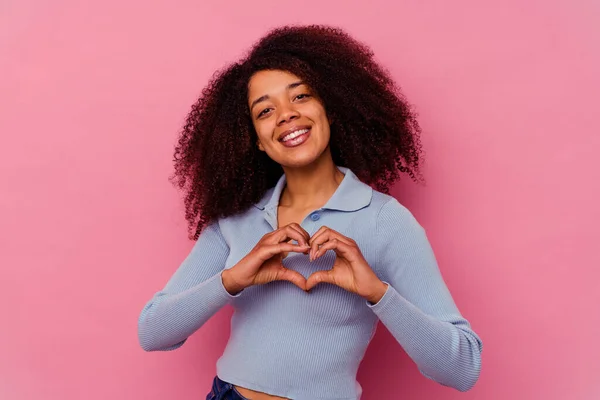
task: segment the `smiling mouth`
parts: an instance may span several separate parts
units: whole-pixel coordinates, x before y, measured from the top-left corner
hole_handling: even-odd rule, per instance
[[[279,141],[283,142],[286,141],[291,140],[299,136],[308,132],[309,130],[309,128],[305,128],[303,129],[299,129],[292,132],[280,138]]]
[[[304,129],[300,129],[291,133],[286,135],[278,140],[286,147],[295,147],[299,145],[304,143],[310,136],[311,128],[306,128]]]

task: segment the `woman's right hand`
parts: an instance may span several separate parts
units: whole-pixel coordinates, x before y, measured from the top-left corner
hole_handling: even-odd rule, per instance
[[[264,284],[274,281],[288,281],[306,291],[306,278],[296,271],[285,268],[281,262],[288,252],[307,253],[311,250],[308,242],[311,236],[298,223],[291,223],[272,232],[265,234],[251,251],[241,260],[231,268],[223,271],[222,276],[223,285],[230,294],[235,295],[250,286]],[[288,243],[292,240],[296,240],[297,244]]]

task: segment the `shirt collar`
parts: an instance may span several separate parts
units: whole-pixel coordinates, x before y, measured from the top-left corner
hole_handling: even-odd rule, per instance
[[[356,211],[369,205],[371,201],[373,189],[368,185],[359,180],[357,176],[348,168],[337,166],[340,171],[345,174],[344,178],[332,196],[321,209],[326,209],[344,211]],[[280,198],[286,182],[285,173],[279,179],[274,188],[268,190],[261,200],[257,203],[253,205],[261,210],[268,209],[274,209],[278,206]]]

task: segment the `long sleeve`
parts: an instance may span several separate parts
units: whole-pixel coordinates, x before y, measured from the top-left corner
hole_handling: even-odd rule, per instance
[[[197,330],[213,315],[228,302],[235,297],[227,292],[223,285],[221,275],[227,258],[229,254],[229,248],[223,237],[217,221],[204,228],[190,252],[167,283],[163,290],[156,293],[144,307],[139,317],[138,324],[138,336],[141,347],[146,351],[167,350],[173,350],[183,345],[189,336]]]
[[[381,208],[377,221],[378,262],[374,269],[380,273],[380,278],[388,284],[388,289],[378,303],[374,304],[367,303],[415,363],[424,376],[441,384],[462,391],[470,390],[479,378],[481,366],[482,341],[472,329],[468,321],[462,317],[442,277],[433,251],[423,229],[410,212],[395,199],[391,199]]]

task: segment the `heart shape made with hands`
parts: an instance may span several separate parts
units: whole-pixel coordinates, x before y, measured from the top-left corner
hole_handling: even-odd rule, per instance
[[[296,277],[296,282],[304,284],[307,292],[320,283],[330,283],[368,299],[376,299],[381,296],[387,287],[377,276],[368,264],[355,241],[326,226],[323,226],[313,234],[308,243],[309,249],[301,253],[307,254],[311,262],[321,257],[327,250],[332,250],[336,255],[332,268],[328,270],[322,270],[314,272],[306,279],[296,272],[301,278]],[[289,253],[282,253],[282,261]]]

